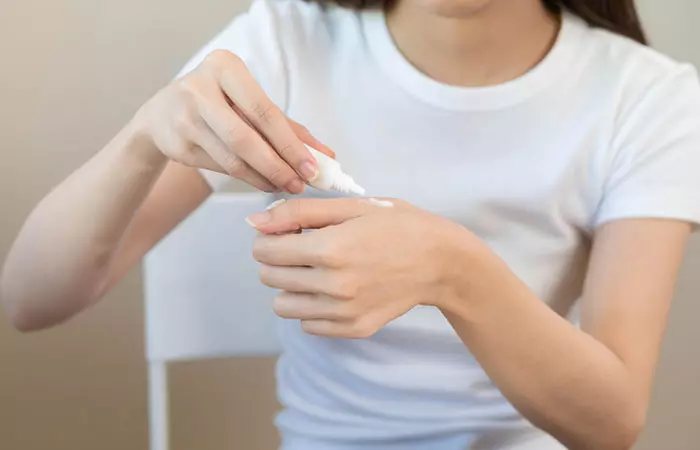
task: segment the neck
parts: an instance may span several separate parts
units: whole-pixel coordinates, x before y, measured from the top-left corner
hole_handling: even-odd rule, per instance
[[[444,15],[437,12],[426,12],[425,6],[414,0],[401,0],[387,14],[387,23],[398,48],[413,65],[433,79],[447,84],[461,86],[484,86],[500,84],[514,79],[524,74],[540,62],[549,51],[556,37],[559,26],[558,19],[545,9],[540,0],[491,0],[487,5],[463,15],[456,14]]]

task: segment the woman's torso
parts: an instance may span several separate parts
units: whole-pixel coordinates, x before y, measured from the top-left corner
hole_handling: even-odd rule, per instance
[[[279,47],[268,52],[280,73],[270,74],[257,59],[269,44],[259,44],[241,49],[254,75],[291,117],[309,127],[319,139],[334,149],[343,167],[371,196],[400,198],[462,224],[487,243],[536,294],[562,315],[568,315],[581,293],[590,236],[597,222],[606,184],[618,156],[611,148],[617,122],[661,73],[674,69],[674,63],[623,38],[588,28],[583,22],[566,14],[557,43],[545,60],[525,76],[501,86],[466,89],[441,85],[414,70],[394,46],[380,12],[357,13],[336,8],[325,11],[316,6],[294,2],[256,2],[248,18],[264,39],[276,40]],[[277,418],[286,449],[398,448],[491,449],[555,449],[563,447],[530,426],[503,397],[436,308],[418,307],[366,340],[326,339],[303,334],[297,321],[280,321],[280,333],[285,352],[278,364],[279,396],[285,408]]]

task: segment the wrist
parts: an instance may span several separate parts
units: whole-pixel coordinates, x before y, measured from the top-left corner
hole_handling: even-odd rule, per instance
[[[134,158],[143,166],[158,170],[162,169],[168,161],[168,157],[162,153],[147,130],[136,117],[129,122],[115,139],[117,146]]]
[[[460,227],[459,233],[450,237],[443,253],[442,276],[441,284],[443,288],[434,305],[444,313],[459,314],[473,313],[480,308],[480,304],[491,299],[493,290],[501,283],[507,282],[507,277],[503,270],[510,271],[502,260],[483,242],[464,228]]]

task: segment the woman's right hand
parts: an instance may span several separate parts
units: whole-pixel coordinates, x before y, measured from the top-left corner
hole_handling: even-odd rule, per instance
[[[269,192],[279,190],[297,194],[303,191],[306,183],[316,176],[317,162],[303,144],[307,144],[333,157],[332,151],[312,137],[304,127],[291,120],[268,98],[239,57],[225,50],[213,51],[195,70],[161,90],[139,110],[132,123],[168,158],[185,165],[224,173],[248,183],[258,189]]]

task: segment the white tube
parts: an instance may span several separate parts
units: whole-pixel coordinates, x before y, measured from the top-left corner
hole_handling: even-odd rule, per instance
[[[347,193],[359,195],[364,195],[365,189],[355,183],[352,177],[343,172],[340,164],[334,159],[308,146],[306,147],[312,154],[318,163],[319,170],[317,175],[314,179],[309,181],[309,185],[323,191],[335,190],[343,193]]]

